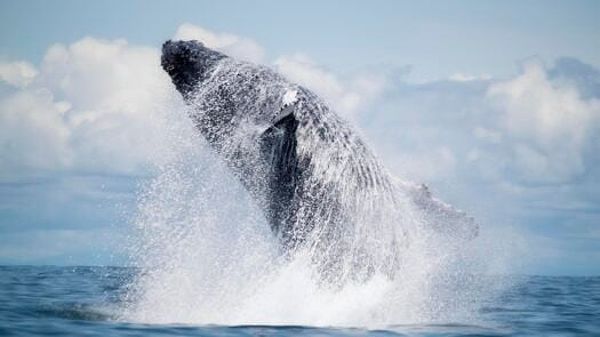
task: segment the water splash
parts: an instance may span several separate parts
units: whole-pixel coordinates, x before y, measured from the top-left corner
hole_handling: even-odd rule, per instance
[[[133,243],[133,259],[143,271],[130,292],[131,304],[122,312],[125,319],[144,322],[211,324],[295,324],[329,326],[359,326],[372,327],[400,324],[443,322],[474,322],[479,309],[506,285],[487,276],[505,270],[490,270],[490,260],[501,261],[503,248],[500,241],[489,242],[483,237],[465,241],[461,221],[468,227],[468,219],[461,214],[452,219],[453,209],[431,198],[426,188],[398,180],[389,175],[346,123],[330,112],[327,107],[302,87],[290,86],[283,79],[269,75],[258,81],[246,64],[224,59],[195,97],[189,113],[196,123],[206,117],[206,112],[224,103],[215,100],[214,91],[229,90],[228,94],[245,114],[230,115],[228,130],[208,130],[210,146],[196,135],[190,123],[183,122],[172,130],[172,159],[140,195],[135,223],[137,234]],[[271,231],[269,215],[264,212],[270,173],[258,136],[268,128],[273,116],[265,116],[265,111],[280,111],[303,96],[311,96],[320,117],[327,119],[328,131],[301,119],[297,146],[300,159],[310,156],[309,173],[302,187],[306,190],[291,205],[293,228],[306,231],[293,235],[302,237],[301,244],[282,245],[282,238]]]

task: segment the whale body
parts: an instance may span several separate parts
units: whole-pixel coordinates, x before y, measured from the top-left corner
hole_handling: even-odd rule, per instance
[[[426,186],[398,181],[389,174],[349,124],[329,108],[327,104],[307,88],[291,82],[268,67],[239,61],[206,47],[199,41],[168,41],[163,44],[161,64],[188,106],[190,117],[200,133],[239,179],[263,211],[272,229],[288,252],[304,248],[324,258],[327,269],[351,270],[354,265],[367,265],[363,272],[368,274],[374,268],[385,268],[398,263],[393,252],[403,245],[416,223],[422,224],[452,239],[471,239],[477,235],[478,227],[466,214],[432,197]],[[367,247],[378,246],[383,253],[375,257]]]

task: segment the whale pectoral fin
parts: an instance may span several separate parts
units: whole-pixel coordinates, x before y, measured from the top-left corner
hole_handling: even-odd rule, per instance
[[[295,168],[296,150],[297,143],[295,134],[298,124],[298,122],[292,112],[280,117],[278,121],[272,126],[263,132],[263,133],[260,137],[261,149],[264,155],[268,155],[265,159],[269,160],[271,164],[276,164],[272,166],[275,170]]]
[[[290,222],[293,212],[292,202],[299,178],[300,171],[298,167],[296,131],[298,123],[294,115],[290,112],[280,118],[274,125],[269,128],[260,136],[261,152],[264,160],[271,171],[269,177],[269,190],[267,216],[271,224],[273,231],[278,232],[284,235],[286,231],[285,224]]]

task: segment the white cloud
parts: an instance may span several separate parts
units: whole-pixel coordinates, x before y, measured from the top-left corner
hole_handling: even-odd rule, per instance
[[[344,80],[340,78],[333,73],[319,66],[307,56],[302,54],[298,54],[291,56],[283,56],[278,58],[274,63],[277,71],[283,74],[290,80],[305,86],[319,95],[323,98],[335,108],[337,112],[347,117],[352,118],[360,110],[365,108],[367,104],[382,93],[386,86],[387,79],[383,75],[375,73],[367,74],[361,74]]]
[[[21,62],[0,63],[0,81],[4,81],[13,86],[18,87],[24,87],[28,85],[36,76],[38,72],[33,65],[27,62],[19,61]]]
[[[454,174],[458,163],[456,156],[448,146],[441,145],[441,146],[417,152],[407,153],[392,153],[388,152],[384,155],[393,156],[396,158],[392,161],[392,168],[405,177],[410,177],[411,180],[415,180],[420,182],[432,180],[434,176],[437,179],[443,179]]]
[[[108,41],[91,38],[86,38],[67,46],[58,44],[49,48],[34,81],[27,86],[0,97],[0,155],[3,159],[0,164],[0,175],[5,178],[38,170],[78,170],[123,173],[139,173],[151,162],[160,162],[160,158],[167,152],[165,116],[178,100],[168,78],[160,68],[158,51],[152,48],[131,46],[122,40]]]
[[[598,132],[600,128],[600,99],[582,93],[582,89],[563,77],[559,81],[552,78],[549,74],[556,72],[555,68],[547,69],[538,62],[526,64],[515,76],[505,80],[491,79],[483,81],[443,81],[417,84],[404,82],[395,83],[395,87],[387,87],[385,98],[380,106],[370,107],[370,113],[363,118],[369,129],[368,133],[379,149],[383,149],[384,159],[394,168],[413,168],[409,170],[397,169],[407,174],[409,179],[424,179],[428,181],[445,181],[452,176],[463,181],[509,182],[519,184],[558,184],[575,181],[595,169],[598,158],[594,156],[598,149]],[[443,165],[438,149],[446,146],[454,155],[456,165]],[[410,158],[421,158],[410,164],[405,163]],[[432,169],[428,162],[441,169]],[[454,167],[455,172],[446,171]]]
[[[41,89],[34,90],[24,90],[4,99],[0,100],[0,159],[0,172],[5,176],[18,175],[24,168],[31,167],[42,170],[55,170],[69,165],[71,161],[71,154],[68,148],[68,142],[71,133],[67,125],[63,122],[64,114],[68,107],[66,103],[54,101],[52,94],[48,89]]]
[[[489,80],[493,78],[489,75],[487,74],[477,75],[467,74],[458,72],[452,75],[448,78],[450,81],[465,82],[481,80]]]
[[[220,51],[228,55],[244,60],[256,63],[262,62],[265,54],[263,48],[257,43],[251,39],[227,33],[217,33],[195,25],[184,23],[178,27],[173,39],[178,40],[197,40],[203,43],[206,47]]]
[[[547,72],[539,63],[528,63],[520,75],[512,79],[493,84],[489,89],[487,95],[495,104],[501,114],[498,127],[511,140],[516,169],[526,180],[539,181],[566,181],[583,173],[585,169],[583,154],[591,140],[591,133],[600,121],[600,100],[594,99],[583,100],[574,86],[554,83],[548,79]]]
[[[502,139],[502,135],[500,132],[482,127],[481,126],[477,126],[473,131],[474,136],[479,139],[492,143],[496,144],[500,143]]]

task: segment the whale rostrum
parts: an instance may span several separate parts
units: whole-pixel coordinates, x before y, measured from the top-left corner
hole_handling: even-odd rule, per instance
[[[162,49],[162,65],[189,108],[190,117],[200,133],[239,179],[262,210],[272,229],[288,252],[306,250],[323,261],[323,265],[337,277],[347,272],[370,274],[374,269],[395,270],[394,265],[400,262],[395,251],[409,244],[412,230],[430,230],[444,235],[450,240],[466,240],[477,236],[478,226],[466,214],[432,197],[426,186],[403,182],[391,176],[348,123],[329,108],[326,103],[305,87],[292,83],[268,67],[240,61],[208,48],[198,41],[166,41]],[[373,254],[372,246],[380,247],[381,254]]]

